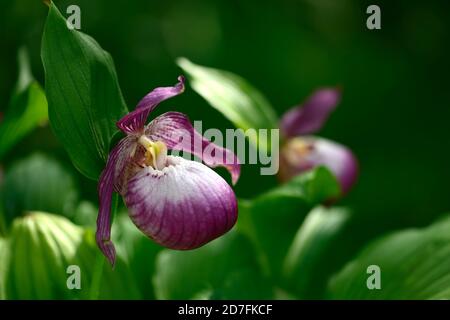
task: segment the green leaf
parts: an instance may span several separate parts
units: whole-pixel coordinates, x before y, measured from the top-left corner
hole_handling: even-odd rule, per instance
[[[450,215],[426,228],[420,229],[410,229],[393,233],[383,237],[373,242],[368,246],[351,262],[346,265],[331,281],[329,287],[329,298],[338,299],[450,299]],[[381,289],[369,289],[366,283],[373,284],[373,277],[377,275],[367,268],[373,265],[378,266],[380,270],[380,283]]]
[[[0,238],[7,235],[7,227],[6,216],[4,212],[4,201],[3,196],[1,191],[2,189],[1,181],[0,184]],[[1,175],[1,171],[0,173]]]
[[[27,211],[43,211],[65,215],[71,218],[74,213],[78,196],[77,186],[71,174],[58,162],[53,158],[37,153],[15,163],[12,167],[7,170],[2,187],[0,189],[3,200],[3,210],[0,210],[0,215],[3,211],[6,226],[9,226],[11,222],[14,218],[22,215]]]
[[[339,185],[334,175],[324,167],[320,167],[296,177],[289,182],[266,193],[253,200],[244,202],[240,201],[240,216],[238,222],[238,227],[249,235],[260,250],[261,258],[267,271],[277,278],[280,274],[283,260],[302,222],[309,211],[315,206],[338,195],[340,191]]]
[[[266,289],[264,285],[268,285],[268,281],[261,276],[259,265],[255,257],[254,250],[249,240],[234,230],[206,245],[198,249],[187,251],[164,250],[157,255],[156,270],[153,280],[157,298],[162,299],[222,298],[234,299],[249,298],[267,298],[270,293],[270,289]],[[253,274],[247,279],[241,281],[247,274]],[[254,288],[265,288],[258,290]]]
[[[300,228],[299,228],[289,249],[283,264],[283,275],[284,287],[295,294],[302,299],[310,299],[319,297],[318,293],[325,288],[327,278],[330,274],[329,266],[331,258],[334,254],[335,243],[338,239],[338,235],[342,233],[349,220],[350,216],[349,212],[342,208],[327,208],[320,206],[314,209],[308,214]]]
[[[262,201],[281,198],[291,198],[300,199],[304,202],[310,205],[315,205],[336,197],[340,194],[340,186],[335,176],[327,167],[320,166],[297,176],[292,179],[287,183],[283,184],[264,194],[258,197],[257,200]]]
[[[52,129],[65,148],[75,166],[82,173],[92,179],[96,180],[101,172],[108,155],[110,141],[117,130],[115,124],[127,111],[120,89],[112,58],[94,39],[78,31],[67,28],[65,19],[60,13],[53,3],[51,3],[43,35],[41,54],[46,76],[46,92],[49,105],[49,116]]]
[[[94,280],[96,260],[101,254],[96,246],[93,231],[75,225],[63,217],[40,212],[32,212],[26,216],[15,220],[10,238],[12,254],[7,264],[6,293],[6,299],[86,299],[90,297],[90,289]],[[104,264],[98,288],[100,299],[136,299],[140,297],[132,279],[130,271],[119,255],[114,271],[108,263]],[[80,268],[81,289],[71,289],[67,288],[67,280],[69,276],[66,269],[73,264]]]
[[[209,296],[204,298],[218,300],[216,299],[228,300],[233,299],[244,300],[267,299],[273,299],[274,293],[273,284],[265,277],[261,275],[261,271],[255,267],[244,267],[239,270],[236,270],[230,273],[224,280],[223,284],[210,292]]]
[[[39,84],[32,78],[28,58],[27,51],[23,48],[18,52],[19,72],[18,80],[7,110],[4,117],[0,122],[0,159],[19,141],[39,125],[45,123],[48,117],[47,112],[47,101],[44,93]]]
[[[2,300],[6,298],[6,289],[5,285],[6,279],[6,273],[7,263],[9,258],[8,253],[9,255],[9,243],[7,239],[1,238],[0,239],[0,300]]]
[[[226,71],[196,65],[185,58],[178,58],[177,63],[190,78],[192,88],[208,102],[213,107],[223,114],[227,118],[237,127],[245,131],[249,129],[273,129],[278,128],[278,121],[273,108],[262,94],[245,80],[237,75]],[[264,139],[258,139],[258,135],[250,135],[249,138],[251,142],[264,150],[269,150],[268,142]]]
[[[64,221],[66,233],[61,231],[61,228],[56,225],[55,220],[64,218],[38,213],[33,213],[23,218],[15,219],[11,234],[11,250],[15,253],[11,256],[7,278],[7,299],[29,299],[64,298],[70,296],[74,292],[66,288],[66,269],[77,252],[77,248],[82,241],[83,229]]]

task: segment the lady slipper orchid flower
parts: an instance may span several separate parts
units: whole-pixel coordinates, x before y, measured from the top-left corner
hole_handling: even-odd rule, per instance
[[[330,140],[311,135],[318,131],[325,123],[330,113],[333,111],[340,100],[341,95],[339,90],[331,88],[323,88],[315,92],[301,105],[293,108],[285,113],[280,122],[281,132],[286,140],[281,149],[280,156],[280,165],[279,176],[282,181],[288,180],[294,176],[320,165],[324,165],[332,171],[340,182],[342,193],[347,193],[356,180],[358,173],[358,164],[356,159],[350,150],[346,147]]]
[[[184,92],[184,77],[178,77],[179,82],[175,86],[157,88],[145,96],[138,104],[135,110],[126,115],[117,122],[117,126],[126,135],[111,151],[105,168],[100,177],[98,188],[99,198],[99,214],[97,220],[96,240],[99,247],[112,265],[115,260],[115,250],[110,238],[111,232],[111,201],[113,192],[119,193],[123,198],[133,222],[142,232],[159,244],[168,248],[184,250],[197,248],[222,235],[232,228],[237,219],[237,204],[235,194],[227,182],[209,167],[224,166],[231,174],[233,184],[237,183],[240,173],[240,167],[237,157],[230,151],[217,146],[201,136],[192,126],[187,116],[177,112],[169,112],[162,114],[145,126],[147,118],[160,102]],[[206,165],[177,156],[167,155],[168,150],[187,152],[201,159]],[[195,145],[200,140],[200,149]],[[206,154],[205,149],[211,151]]]

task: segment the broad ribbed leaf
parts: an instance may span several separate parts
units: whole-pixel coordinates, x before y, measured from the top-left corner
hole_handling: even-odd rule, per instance
[[[94,39],[78,31],[67,28],[66,21],[52,2],[51,3],[43,35],[41,55],[45,71],[46,81],[45,87],[49,106],[49,116],[52,129],[65,148],[74,164],[83,174],[92,179],[97,179],[103,168],[108,155],[110,140],[116,131],[115,122],[128,111],[121,93],[112,59],[108,53],[102,49]]]
[[[91,286],[94,282],[98,282],[98,299],[136,299],[140,297],[135,286],[128,268],[120,257],[117,262],[114,271],[108,264],[101,262],[104,258],[99,252],[96,245],[93,232],[75,225],[63,217],[40,212],[33,212],[26,216],[15,220],[11,234],[11,254],[8,262],[6,282],[6,299],[83,299],[92,298]],[[66,268],[71,265],[77,265],[80,269],[81,289],[70,290],[67,286],[67,280],[69,275]],[[97,266],[101,272],[96,273]]]
[[[32,77],[26,50],[22,48],[18,52],[19,75],[18,80],[7,110],[4,116],[0,121],[0,159],[21,139],[33,130],[37,126],[46,122],[48,117],[47,114],[47,101],[44,92],[38,83]]]
[[[284,260],[283,269],[283,283],[285,288],[294,293],[300,298],[318,298],[318,292],[323,291],[325,286],[327,277],[331,275],[329,268],[334,254],[335,243],[349,220],[350,216],[349,212],[342,208],[327,208],[320,206],[311,211],[306,217],[300,228],[298,230]]]
[[[180,58],[176,61],[190,79],[190,84],[194,90],[204,98],[209,104],[220,112],[233,123],[236,127],[244,130],[251,129],[271,129],[278,128],[278,123],[276,115],[272,107],[265,97],[245,80],[237,75],[226,71],[196,65],[185,58]],[[268,147],[266,139],[258,139],[257,136],[250,136],[251,142],[267,151]]]
[[[334,299],[450,299],[450,217],[447,217],[424,229],[410,229],[393,233],[373,242],[365,249],[351,262],[344,267],[331,281],[329,287],[329,296]],[[380,270],[381,289],[369,289],[367,285],[368,278],[375,275],[374,271],[367,268],[373,265],[378,266]],[[375,284],[374,278],[370,278],[368,284]]]

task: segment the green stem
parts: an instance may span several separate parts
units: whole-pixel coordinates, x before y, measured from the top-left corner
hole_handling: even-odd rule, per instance
[[[104,264],[105,259],[103,255],[100,253],[96,255],[96,261],[94,266],[94,270],[89,295],[90,300],[97,300],[99,297],[100,287],[103,274]]]

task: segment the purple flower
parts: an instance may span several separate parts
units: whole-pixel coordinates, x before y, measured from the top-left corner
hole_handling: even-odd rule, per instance
[[[330,113],[334,110],[340,99],[341,94],[339,90],[332,88],[323,88],[315,92],[308,98],[304,104],[293,108],[285,113],[280,122],[281,131],[286,141],[282,147],[280,155],[280,165],[279,176],[282,181],[285,181],[300,173],[321,165],[328,167],[336,176],[341,185],[342,193],[348,192],[357,179],[358,171],[358,164],[356,159],[350,150],[344,146],[335,142],[322,138],[310,135],[318,131],[325,123]]]
[[[157,88],[145,96],[138,104],[135,110],[126,115],[116,123],[118,128],[126,134],[110,153],[106,166],[100,177],[98,188],[100,208],[97,223],[96,242],[103,253],[113,265],[115,258],[115,249],[110,239],[111,227],[111,199],[113,191],[119,193],[123,198],[133,222],[141,231],[160,245],[170,248],[183,250],[197,248],[222,235],[232,228],[237,219],[237,204],[235,194],[227,182],[209,167],[224,166],[231,174],[233,184],[237,182],[240,174],[240,166],[237,158],[233,153],[210,142],[201,136],[192,126],[187,116],[177,112],[167,112],[145,125],[148,115],[162,101],[184,92],[184,77],[179,77],[179,83],[172,87]],[[188,152],[201,159],[208,167],[198,162],[167,154],[168,150]]]

